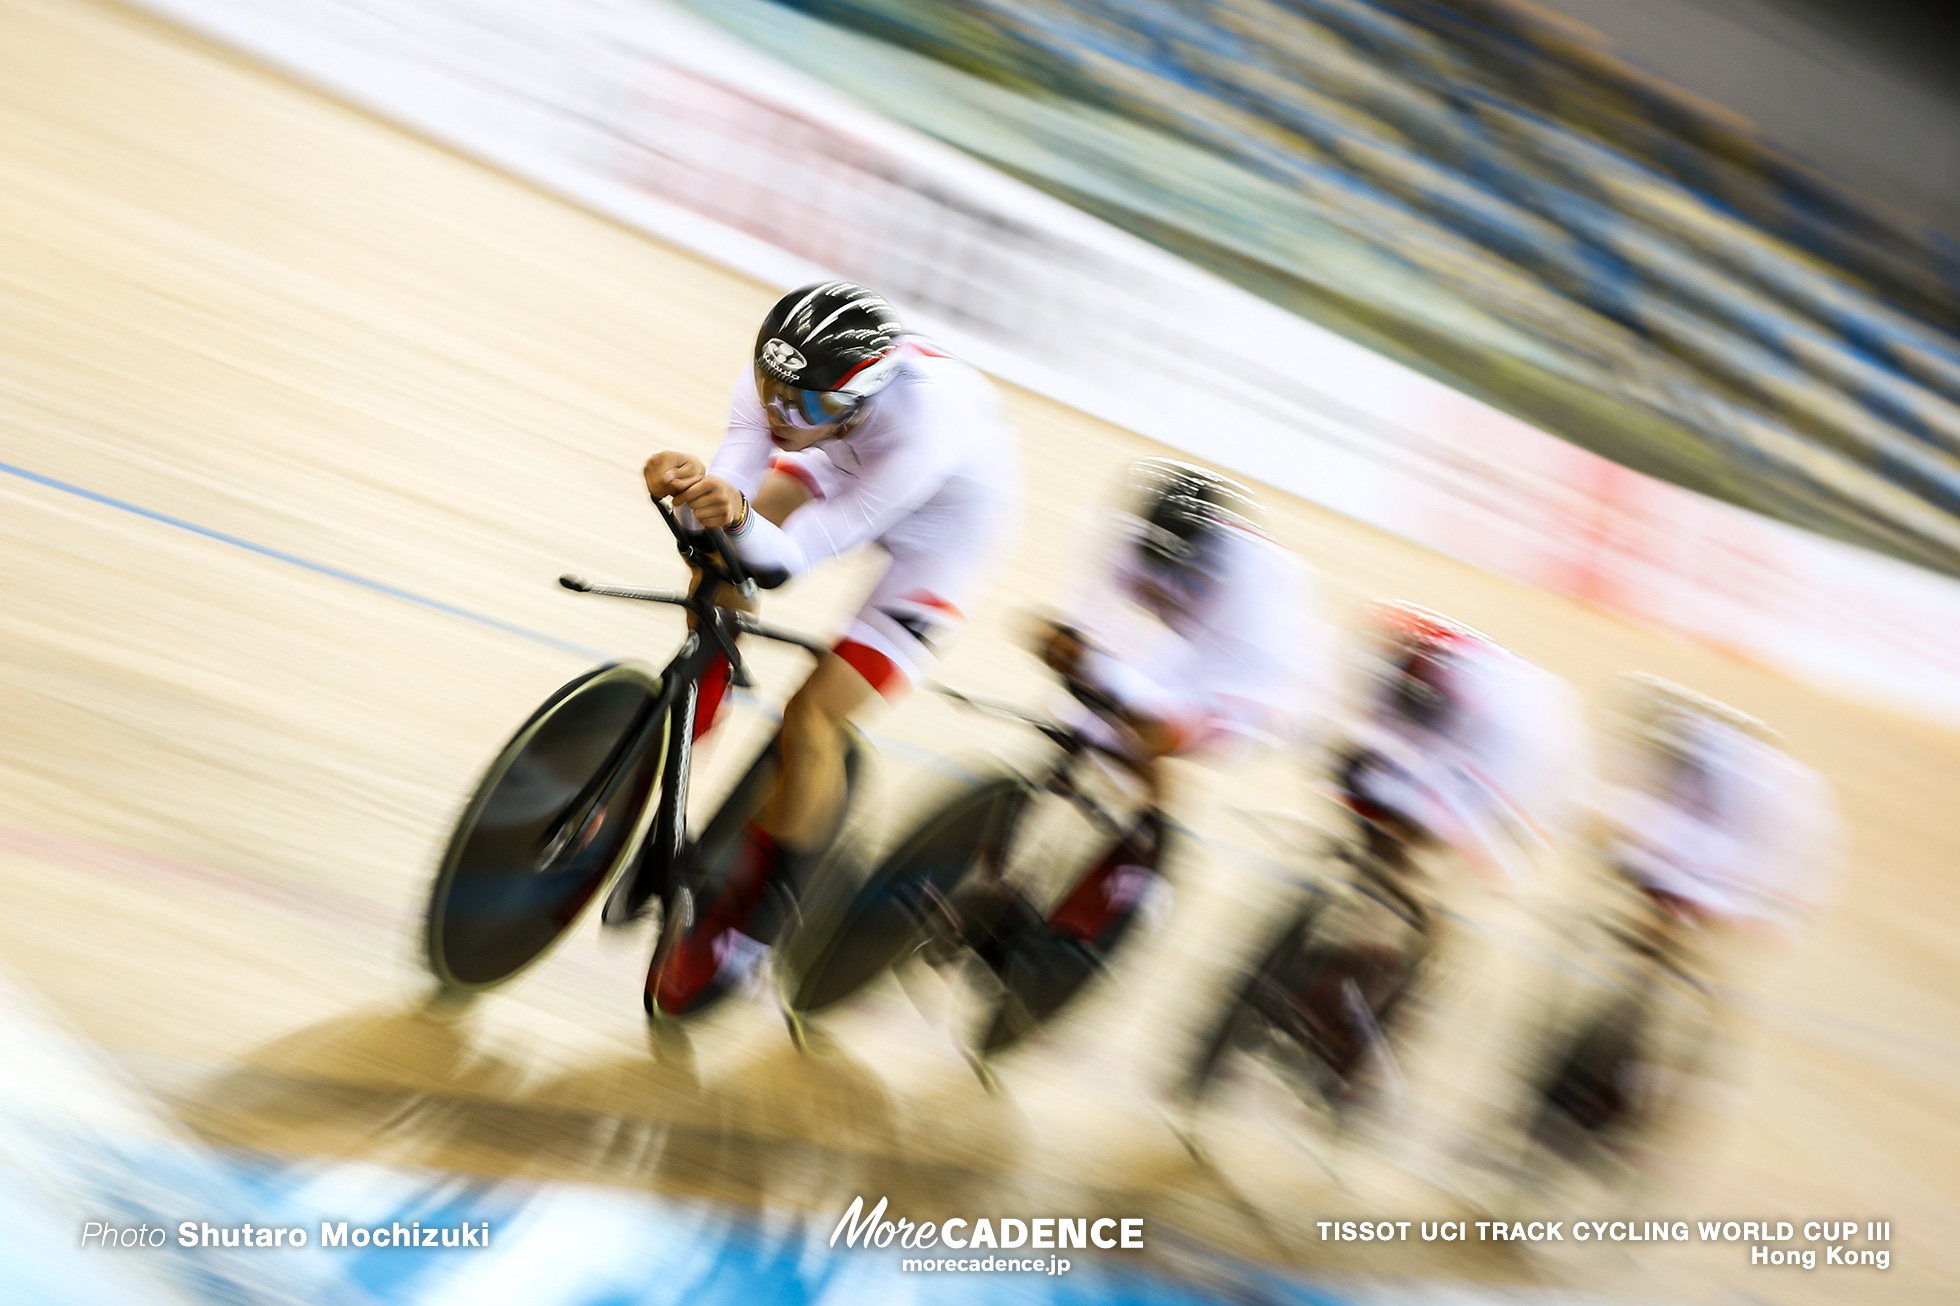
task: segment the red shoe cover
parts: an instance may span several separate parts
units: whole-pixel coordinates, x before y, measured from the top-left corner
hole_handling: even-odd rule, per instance
[[[722,957],[717,945],[728,932],[743,927],[761,903],[777,867],[780,851],[774,838],[752,823],[745,828],[743,844],[724,884],[714,901],[698,914],[694,925],[674,946],[665,963],[651,978],[653,999],[664,1012],[684,1013],[709,991],[721,969]]]
[[[1050,916],[1047,924],[1053,934],[1095,946],[1113,922],[1135,908],[1149,885],[1158,856],[1158,833],[1147,848],[1136,847],[1129,840],[1119,843],[1102,862],[1087,874]]]

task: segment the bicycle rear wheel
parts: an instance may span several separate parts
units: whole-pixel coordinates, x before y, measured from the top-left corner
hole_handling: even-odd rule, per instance
[[[660,676],[640,664],[624,663],[597,667],[562,687],[519,729],[488,768],[448,843],[431,894],[425,937],[427,961],[439,981],[451,991],[476,992],[504,982],[542,955],[564,934],[636,847],[664,756],[667,734]]]
[[[792,951],[788,1006],[799,1014],[821,1011],[853,995],[921,942],[962,878],[984,859],[995,856],[1030,790],[1018,776],[1000,776],[968,787],[928,815],[881,865],[836,908],[814,910]]]

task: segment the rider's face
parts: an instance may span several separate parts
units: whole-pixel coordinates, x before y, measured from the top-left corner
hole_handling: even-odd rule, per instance
[[[1203,585],[1204,574],[1195,563],[1174,563],[1145,553],[1137,578],[1137,600],[1148,610],[1159,615],[1186,607]]]
[[[1138,577],[1137,590],[1137,600],[1147,610],[1157,615],[1178,608],[1183,589],[1165,568],[1146,567]]]
[[[758,366],[755,375],[758,396],[769,428],[772,443],[786,452],[796,452],[844,434],[862,405],[856,397],[845,393],[802,389],[781,381]]]
[[[1718,813],[1721,789],[1719,773],[1704,760],[1683,746],[1663,748],[1659,775],[1662,794],[1678,808],[1704,819],[1711,819]]]
[[[776,447],[786,452],[798,452],[839,436],[850,422],[846,419],[817,426],[805,427],[794,426],[781,422],[772,413],[769,418],[770,439]]]

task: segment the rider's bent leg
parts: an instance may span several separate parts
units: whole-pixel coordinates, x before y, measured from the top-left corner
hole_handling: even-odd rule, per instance
[[[782,730],[782,766],[776,790],[766,803],[756,824],[777,848],[792,852],[813,851],[828,838],[844,799],[845,719],[863,704],[871,688],[834,654],[824,655],[815,671],[785,707]],[[819,461],[783,454],[774,459],[751,507],[774,525],[781,526],[793,512],[824,493]]]
[[[825,654],[814,671],[785,707],[781,735],[782,765],[777,785],[759,815],[758,824],[787,853],[819,852],[840,823],[846,795],[847,720],[878,694],[859,668],[834,652]]]
[[[780,739],[781,763],[775,787],[737,845],[726,876],[685,935],[674,937],[664,962],[648,975],[648,1007],[676,1015],[696,1011],[732,989],[760,961],[780,924],[780,914],[760,912],[773,882],[785,881],[784,889],[793,895],[841,821],[846,795],[847,719],[876,692],[856,667],[836,653],[826,653],[811,676],[785,707]]]
[[[1085,873],[1047,918],[1047,929],[1053,936],[1074,940],[1099,953],[1106,953],[1126,931],[1153,893],[1162,893],[1161,882],[1165,819],[1160,809],[1153,806],[1141,812],[1134,828]]]

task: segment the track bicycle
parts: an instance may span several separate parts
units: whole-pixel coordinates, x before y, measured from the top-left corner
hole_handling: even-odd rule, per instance
[[[731,686],[753,684],[736,643],[740,634],[795,645],[821,657],[826,648],[804,636],[769,625],[737,605],[786,580],[783,574],[751,574],[721,531],[688,532],[665,501],[653,499],[694,577],[686,592],[601,586],[568,574],[558,582],[572,592],[679,606],[690,615],[690,631],[663,670],[632,660],[603,663],[562,686],[519,728],[488,766],[449,839],[431,891],[424,938],[428,964],[445,994],[465,997],[503,984],[545,955],[610,883],[602,917],[607,925],[622,926],[659,906],[661,943],[649,973],[647,1006],[653,1013],[652,984],[666,949],[694,922],[694,904],[726,869],[731,849],[775,781],[775,742],[765,748],[697,837],[688,830],[688,791],[702,680],[717,658],[726,659]],[[857,775],[856,740],[846,776]]]
[[[1388,1042],[1402,1012],[1422,988],[1437,941],[1436,910],[1412,888],[1407,831],[1389,817],[1345,796],[1340,800],[1353,825],[1349,833],[1326,832],[1318,860],[1340,866],[1338,875],[1307,881],[1307,895],[1276,932],[1203,1033],[1177,1087],[1194,1112],[1213,1091],[1234,1055],[1251,1056],[1269,1065],[1307,1104],[1339,1114],[1365,1100],[1375,1083],[1400,1078]]]
[[[1630,1176],[1645,1149],[1657,1144],[1669,1128],[1679,1124],[1697,1085],[1707,1081],[1720,1012],[1714,988],[1695,968],[1693,907],[1622,874],[1623,903],[1596,915],[1572,935],[1580,965],[1565,967],[1555,988],[1531,1078],[1522,1122],[1528,1149],[1524,1174],[1533,1174],[1545,1158],[1558,1158],[1609,1183]]]
[[[822,902],[814,902],[786,967],[785,1004],[794,1021],[837,1006],[891,967],[916,959],[939,969],[976,961],[991,992],[972,1044],[981,1058],[1008,1048],[1061,1011],[1099,974],[1159,888],[1168,830],[1163,817],[1148,800],[1138,767],[1127,754],[1092,741],[1080,729],[1009,704],[980,699],[940,687],[939,692],[963,707],[1028,725],[1053,747],[1041,765],[969,778],[927,813],[862,882],[834,877]],[[1105,720],[1119,720],[1118,706],[1089,686],[1067,682],[1069,693]]]

